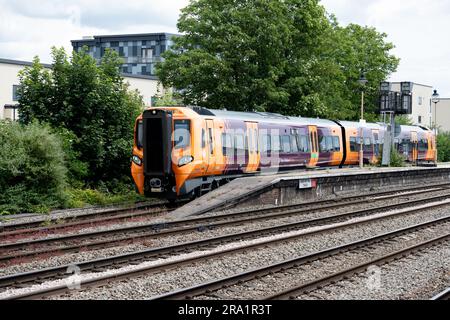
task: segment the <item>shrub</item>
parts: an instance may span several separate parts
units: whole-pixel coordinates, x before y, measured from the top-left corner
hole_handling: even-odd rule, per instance
[[[34,122],[26,126],[1,120],[0,125],[0,178],[0,214],[7,214],[25,212],[48,212],[51,208],[65,206],[67,199],[64,190],[66,186],[66,175],[67,171],[64,160],[65,156],[60,138],[51,132],[49,128]]]
[[[440,133],[437,138],[438,159],[439,162],[449,162],[450,160],[450,132],[446,132],[444,133]]]
[[[390,163],[390,167],[405,167],[406,165],[406,161],[404,157],[394,148],[391,149]],[[377,165],[380,166],[382,165],[383,154],[383,150],[381,150],[380,154],[377,160]]]
[[[52,48],[53,59],[52,72],[44,69],[37,57],[32,65],[19,73],[20,80],[19,101],[21,106],[20,123],[27,124],[35,120],[47,123],[63,137],[63,147],[67,154],[69,177],[72,181],[81,181],[87,186],[115,178],[121,180],[130,176],[130,156],[132,148],[135,120],[143,108],[142,98],[136,91],[132,91],[120,75],[121,60],[117,53],[107,50],[100,64],[85,51],[74,52],[70,59],[63,49]]]
[[[392,148],[391,151],[390,167],[405,167],[405,158],[394,148]]]

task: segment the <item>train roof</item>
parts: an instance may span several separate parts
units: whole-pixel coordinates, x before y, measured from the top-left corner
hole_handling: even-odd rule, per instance
[[[269,123],[277,123],[297,125],[306,125],[329,126],[337,126],[336,122],[331,120],[316,118],[293,117],[285,116],[279,114],[263,112],[244,112],[213,109],[208,109],[200,107],[187,107],[199,115],[205,117],[217,117],[227,119],[246,121],[253,121]],[[432,131],[428,128],[423,126],[407,125],[401,125],[402,131]],[[379,129],[386,128],[386,124],[381,122],[375,123],[366,122],[364,128]],[[339,120],[338,123],[345,127],[358,128],[359,126],[359,122],[349,121],[343,121]]]
[[[247,121],[254,121],[272,123],[294,124],[299,125],[299,124],[310,125],[336,126],[337,124],[333,121],[324,119],[316,118],[291,117],[273,113],[261,112],[244,112],[221,110],[216,110],[201,108],[194,108],[194,110],[200,115],[205,117],[212,116],[221,118],[225,119],[229,119]]]

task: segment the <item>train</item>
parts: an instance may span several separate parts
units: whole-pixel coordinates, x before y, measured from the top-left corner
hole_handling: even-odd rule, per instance
[[[292,170],[335,167],[353,167],[359,165],[359,155],[361,145],[363,150],[363,160],[365,164],[376,164],[380,158],[387,126],[382,123],[367,123],[361,127],[359,122],[341,121],[287,116],[262,112],[239,112],[223,110],[214,110],[197,107],[152,107],[145,110],[136,120],[134,142],[131,166],[131,171],[136,190],[140,194],[153,197],[164,198],[173,201],[180,199],[198,197],[236,178],[260,174],[267,172],[271,173]],[[409,162],[416,165],[436,166],[436,139],[432,130],[422,126],[409,126],[404,125],[396,127],[394,143],[396,149]]]

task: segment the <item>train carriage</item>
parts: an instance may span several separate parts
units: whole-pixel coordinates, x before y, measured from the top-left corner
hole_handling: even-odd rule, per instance
[[[137,192],[147,195],[163,197],[170,199],[199,196],[235,178],[249,175],[306,168],[351,166],[359,163],[359,154],[361,143],[359,123],[354,122],[290,117],[275,114],[252,112],[239,112],[180,107],[149,108],[137,119],[135,129],[135,139],[131,169]],[[401,126],[395,138],[395,145],[409,162],[435,164],[436,145],[433,133],[428,128],[411,126]],[[364,126],[362,140],[364,163],[376,163],[381,155],[385,130],[384,124],[368,124]]]

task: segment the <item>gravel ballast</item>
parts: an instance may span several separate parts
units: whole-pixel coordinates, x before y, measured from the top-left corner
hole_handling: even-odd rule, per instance
[[[359,240],[382,233],[440,217],[449,215],[448,209],[445,211],[429,213],[424,217],[425,212],[420,214],[387,219],[382,221],[368,223],[364,226],[349,227],[344,230],[306,237],[299,240],[281,243],[260,249],[253,249],[242,254],[232,254],[222,258],[209,260],[205,263],[194,263],[190,266],[186,266],[180,269],[167,270],[166,272],[144,276],[140,276],[125,280],[118,281],[99,288],[90,288],[80,292],[72,292],[68,295],[63,295],[52,298],[69,299],[147,299],[155,295],[161,294],[179,288],[186,287],[248,270],[282,261],[296,256],[303,255],[350,242]]]

